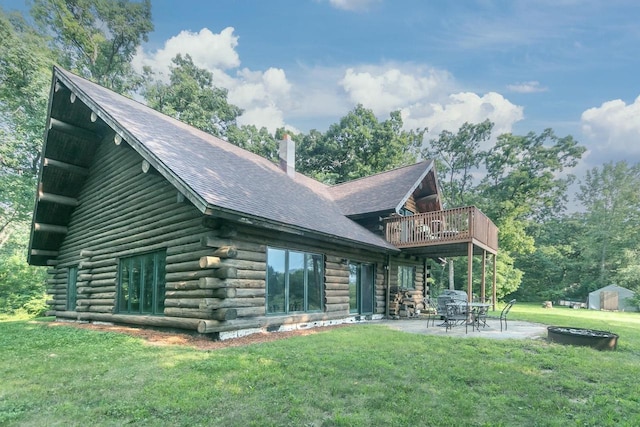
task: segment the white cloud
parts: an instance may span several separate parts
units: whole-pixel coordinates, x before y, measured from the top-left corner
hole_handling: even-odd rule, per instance
[[[244,113],[238,120],[239,124],[252,124],[258,127],[266,127],[270,132],[274,132],[279,127],[285,126],[283,109],[290,105],[290,97],[291,85],[288,81],[284,69],[270,68],[263,72],[244,69],[239,71],[236,77],[227,87],[229,91],[228,101],[244,109]]]
[[[455,133],[464,122],[478,123],[488,119],[494,123],[492,135],[496,137],[501,134],[511,132],[513,124],[523,119],[523,107],[515,105],[496,92],[490,92],[482,96],[469,92],[450,94],[444,102],[436,102],[403,109],[403,117],[405,117],[405,126],[409,128],[428,127],[430,137],[435,138],[441,131],[447,130]]]
[[[640,96],[638,96],[633,103],[627,105],[624,101],[619,99],[605,102],[599,107],[591,108],[583,112],[581,117],[583,133],[596,144],[593,149],[594,152],[610,156],[617,154],[640,155]]]
[[[428,128],[433,138],[443,130],[456,132],[464,122],[478,123],[488,119],[494,122],[494,136],[511,131],[514,123],[523,119],[523,108],[514,104],[496,92],[490,92],[481,96],[472,92],[456,91],[457,85],[450,73],[438,69],[394,64],[383,66],[361,67],[360,71],[352,68],[347,69],[339,83],[344,88],[353,104],[361,103],[381,118],[394,110],[401,109],[405,129]]]
[[[352,68],[347,69],[343,79],[339,82],[354,103],[360,103],[373,110],[376,114],[381,115],[432,96],[434,91],[443,87],[450,78],[448,73],[432,69],[424,70],[418,69],[405,72],[395,67],[386,69],[377,67],[367,70],[357,71]]]
[[[521,93],[531,93],[544,92],[548,91],[548,87],[542,87],[538,81],[530,81],[526,82],[523,82],[507,85],[507,89],[512,92]]]
[[[238,37],[233,34],[234,27],[226,27],[218,35],[205,28],[196,33],[188,31],[182,31],[177,35],[167,40],[163,47],[152,53],[147,53],[139,49],[133,63],[135,68],[141,70],[143,66],[149,66],[155,71],[168,76],[172,58],[179,54],[189,54],[196,66],[210,70],[222,70],[234,68],[240,65],[239,56],[235,49],[238,44]]]
[[[162,48],[154,52],[139,51],[134,61],[139,71],[143,65],[149,65],[157,72],[161,71],[168,79],[170,60],[178,53],[192,55],[195,64],[210,71],[213,76],[213,85],[228,89],[228,100],[245,111],[237,121],[241,124],[253,124],[273,132],[279,127],[295,128],[286,120],[296,120],[297,126],[307,130],[313,128],[323,130],[343,116],[359,102],[372,110],[381,119],[385,119],[391,111],[401,109],[406,129],[411,129],[428,127],[432,136],[445,129],[455,132],[465,122],[478,123],[488,118],[495,123],[494,135],[511,131],[512,125],[523,118],[523,110],[494,91],[481,95],[467,91],[458,84],[450,73],[445,70],[409,63],[389,63],[377,65],[362,65],[355,67],[305,67],[301,65],[293,70],[296,79],[290,81],[284,69],[271,67],[265,70],[239,69],[240,59],[236,49],[239,41],[231,26],[216,34],[205,28],[196,33],[184,31],[166,41]]]
[[[329,0],[329,3],[334,7],[338,9],[350,11],[363,11],[368,9],[372,5],[381,1],[379,0]]]
[[[239,69],[240,59],[236,49],[238,42],[238,36],[234,36],[234,27],[228,27],[216,34],[205,28],[197,32],[183,31],[167,40],[163,47],[154,52],[146,52],[140,49],[133,61],[134,67],[140,72],[145,65],[151,67],[162,79],[167,80],[170,72],[171,59],[178,54],[190,54],[195,65],[211,72],[213,77],[213,85],[228,89],[228,101],[243,109],[245,113],[237,120],[241,124],[253,124],[259,127],[264,126],[273,133],[278,127],[285,126],[283,108],[290,104],[291,85],[288,81],[284,69],[270,68],[265,71],[253,71],[246,68]]]

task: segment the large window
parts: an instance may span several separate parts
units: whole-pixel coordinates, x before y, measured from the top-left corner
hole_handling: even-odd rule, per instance
[[[67,310],[74,311],[76,310],[77,288],[77,275],[78,271],[77,267],[70,267],[67,271],[67,302],[66,304]]]
[[[321,255],[282,249],[268,248],[267,255],[267,297],[266,301],[268,314],[284,314],[294,312],[315,312],[323,310],[323,259]]]
[[[142,314],[163,314],[165,289],[165,263],[166,255],[164,251],[151,253],[120,259],[118,281],[118,304],[117,309],[119,313]]]
[[[398,287],[401,289],[415,289],[415,267],[409,266],[398,266]]]

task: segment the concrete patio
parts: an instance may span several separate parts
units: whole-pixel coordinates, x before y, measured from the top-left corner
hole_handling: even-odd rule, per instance
[[[415,318],[396,320],[380,320],[381,324],[393,329],[409,333],[429,335],[469,338],[510,339],[547,339],[547,325],[515,320],[508,320],[508,329],[504,331],[504,322],[502,332],[500,329],[500,321],[497,319],[487,319],[487,327],[480,327],[480,331],[473,329],[470,324],[466,334],[464,325],[454,327],[448,330],[443,326],[437,326],[443,322],[436,319],[434,327],[430,320],[428,327],[426,317]]]

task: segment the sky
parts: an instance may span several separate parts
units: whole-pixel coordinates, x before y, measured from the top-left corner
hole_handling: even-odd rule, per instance
[[[190,54],[197,65],[212,71],[215,85],[229,89],[229,101],[245,110],[238,122],[266,127],[272,131],[281,126],[300,131],[325,130],[359,104],[373,110],[380,120],[388,118],[390,111],[401,110],[406,129],[428,128],[427,138],[435,138],[443,130],[455,131],[465,122],[494,121],[494,136],[503,133],[526,134],[552,128],[559,137],[571,135],[588,150],[575,173],[580,176],[585,170],[612,161],[640,162],[640,2],[634,0],[345,0],[151,0],[154,29],[133,60],[137,68],[147,65],[167,77],[171,60],[177,53]],[[5,9],[24,7],[24,1],[0,0]]]

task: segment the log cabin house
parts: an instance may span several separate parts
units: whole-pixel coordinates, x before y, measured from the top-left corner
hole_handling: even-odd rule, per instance
[[[482,255],[482,293],[484,298],[486,255],[497,253],[497,228],[474,206],[443,211],[433,161],[428,161],[329,187],[294,171],[294,149],[288,137],[282,142],[280,166],[59,68],[54,68],[45,137],[27,260],[33,265],[48,266],[47,292],[51,295],[49,314],[60,320],[102,322],[193,330],[223,339],[255,332],[301,328],[411,314],[408,309],[419,310],[422,299],[428,292],[428,260],[468,254],[470,274],[473,255]],[[469,273],[469,296],[473,281]]]

